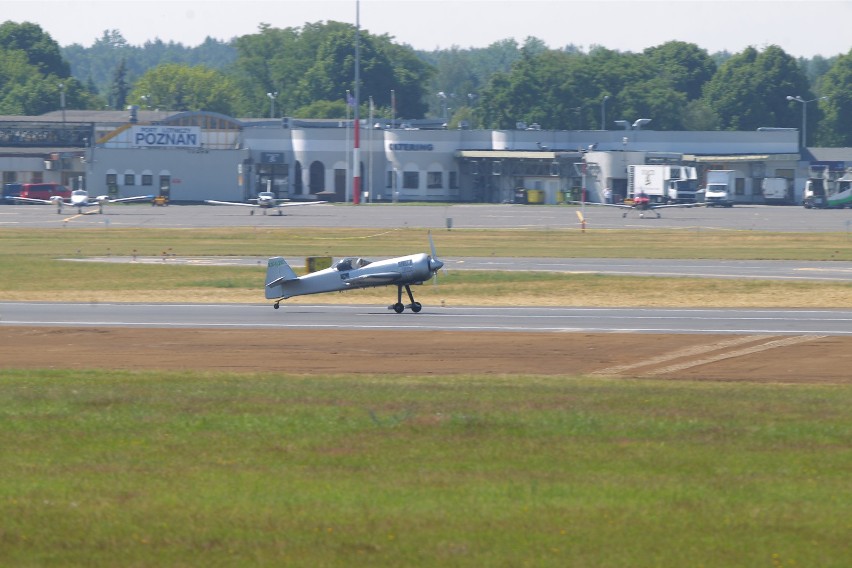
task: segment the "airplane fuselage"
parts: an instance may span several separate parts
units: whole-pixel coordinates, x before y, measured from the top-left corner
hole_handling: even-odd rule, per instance
[[[429,268],[429,256],[423,253],[372,262],[362,267],[342,265],[347,259],[337,262],[332,267],[305,275],[295,280],[286,281],[282,286],[283,299],[295,296],[348,290],[368,287],[392,285],[419,284],[431,278],[432,272]]]

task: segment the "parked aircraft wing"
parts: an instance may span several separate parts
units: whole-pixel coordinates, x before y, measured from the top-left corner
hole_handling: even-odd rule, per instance
[[[634,207],[630,205],[620,204],[615,204],[592,202],[588,201],[584,202],[580,201],[568,201],[568,203],[583,205],[599,206],[620,208],[629,209],[633,209]]]
[[[260,205],[251,203],[231,202],[211,200],[205,200],[205,203],[213,205],[229,205],[249,207],[260,207]]]
[[[56,202],[52,200],[47,200],[14,196],[6,196],[6,199],[23,202],[26,203],[43,204],[52,205]]]
[[[275,207],[287,207],[294,206],[313,205],[329,203],[326,201],[305,201],[293,202],[287,201],[289,202],[278,203]]]
[[[704,205],[700,203],[682,203],[680,204],[653,205],[653,209],[666,208],[678,207],[683,208],[689,208]]]
[[[109,203],[114,203],[135,201],[150,200],[154,199],[154,195],[146,195],[144,196],[139,196],[127,197],[123,198],[111,199],[107,196],[99,196],[97,199],[105,198]]]

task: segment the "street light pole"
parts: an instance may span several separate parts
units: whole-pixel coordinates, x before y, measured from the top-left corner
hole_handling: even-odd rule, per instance
[[[268,91],[267,96],[270,100],[270,118],[274,118],[274,108],[275,100],[278,96],[278,92],[269,92]]]
[[[814,102],[820,100],[824,100],[828,98],[827,96],[820,97],[809,100],[805,100],[800,96],[788,96],[785,98],[789,101],[794,101],[802,103],[802,134],[801,147],[802,149],[806,148],[807,142],[807,103]]]
[[[610,98],[609,95],[605,95],[602,100],[601,105],[601,130],[607,130],[606,125],[606,101]]]

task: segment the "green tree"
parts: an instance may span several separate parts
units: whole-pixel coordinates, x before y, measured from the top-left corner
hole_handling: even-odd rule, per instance
[[[813,98],[806,77],[794,59],[777,46],[770,46],[760,52],[751,46],[727,60],[705,86],[702,99],[721,119],[721,128],[729,130],[752,130],[765,126],[797,126],[797,109],[787,101],[786,96],[793,95]]]
[[[848,89],[852,82],[852,50],[850,52],[837,58],[831,67],[822,77],[820,94],[829,98],[819,101],[817,108],[821,109],[824,115],[818,126],[813,129],[817,134],[815,141],[817,145],[845,147],[852,146],[852,92]],[[808,130],[812,130],[812,124],[809,117]],[[809,108],[818,103],[810,103]]]
[[[308,24],[300,28],[277,29],[262,23],[259,33],[240,37],[235,40],[238,55],[235,65],[240,84],[244,85],[249,108],[254,115],[262,115],[268,103],[266,93],[277,92],[280,107],[287,109],[303,108],[319,100],[344,101],[346,90],[354,90],[355,27],[349,24],[333,22]],[[372,95],[379,106],[389,105],[391,89],[396,92],[399,116],[420,117],[426,109],[423,100],[424,87],[433,69],[419,58],[409,47],[395,45],[388,36],[375,36],[362,31],[360,35],[362,100]]]
[[[680,41],[671,41],[658,46],[644,49],[644,55],[655,69],[659,70],[661,76],[665,78],[673,89],[683,93],[689,101],[700,98],[704,84],[712,78],[717,68],[716,64],[706,51],[693,44]]]
[[[114,73],[110,93],[110,105],[113,109],[118,110],[124,109],[127,101],[127,98],[130,88],[127,81],[127,75],[126,60],[122,58]]]
[[[156,67],[145,73],[135,84],[128,98],[132,102],[140,107],[179,111],[202,110],[235,116],[235,109],[239,104],[239,94],[237,86],[233,80],[221,72],[201,66],[190,66],[172,63]]]
[[[70,77],[70,65],[63,59],[59,45],[37,24],[26,22],[19,24],[9,21],[0,24],[0,50],[7,51],[20,51],[26,54],[28,63],[36,67],[41,75],[53,75],[60,78]]]

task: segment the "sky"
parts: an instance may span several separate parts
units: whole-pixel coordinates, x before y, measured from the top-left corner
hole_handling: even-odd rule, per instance
[[[553,49],[572,44],[586,51],[592,46],[635,52],[673,40],[691,42],[711,53],[725,50],[735,54],[750,46],[760,49],[776,44],[793,57],[834,56],[848,53],[852,47],[843,22],[852,22],[852,0],[375,0],[19,0],[0,0],[0,21],[36,23],[63,47],[74,43],[89,47],[108,30],[117,30],[133,46],[158,39],[196,47],[208,36],[222,41],[257,32],[261,22],[280,29],[324,21],[359,22],[361,29],[376,35],[386,34],[419,50],[484,47],[501,40],[514,39],[521,43],[528,37],[536,37]]]

